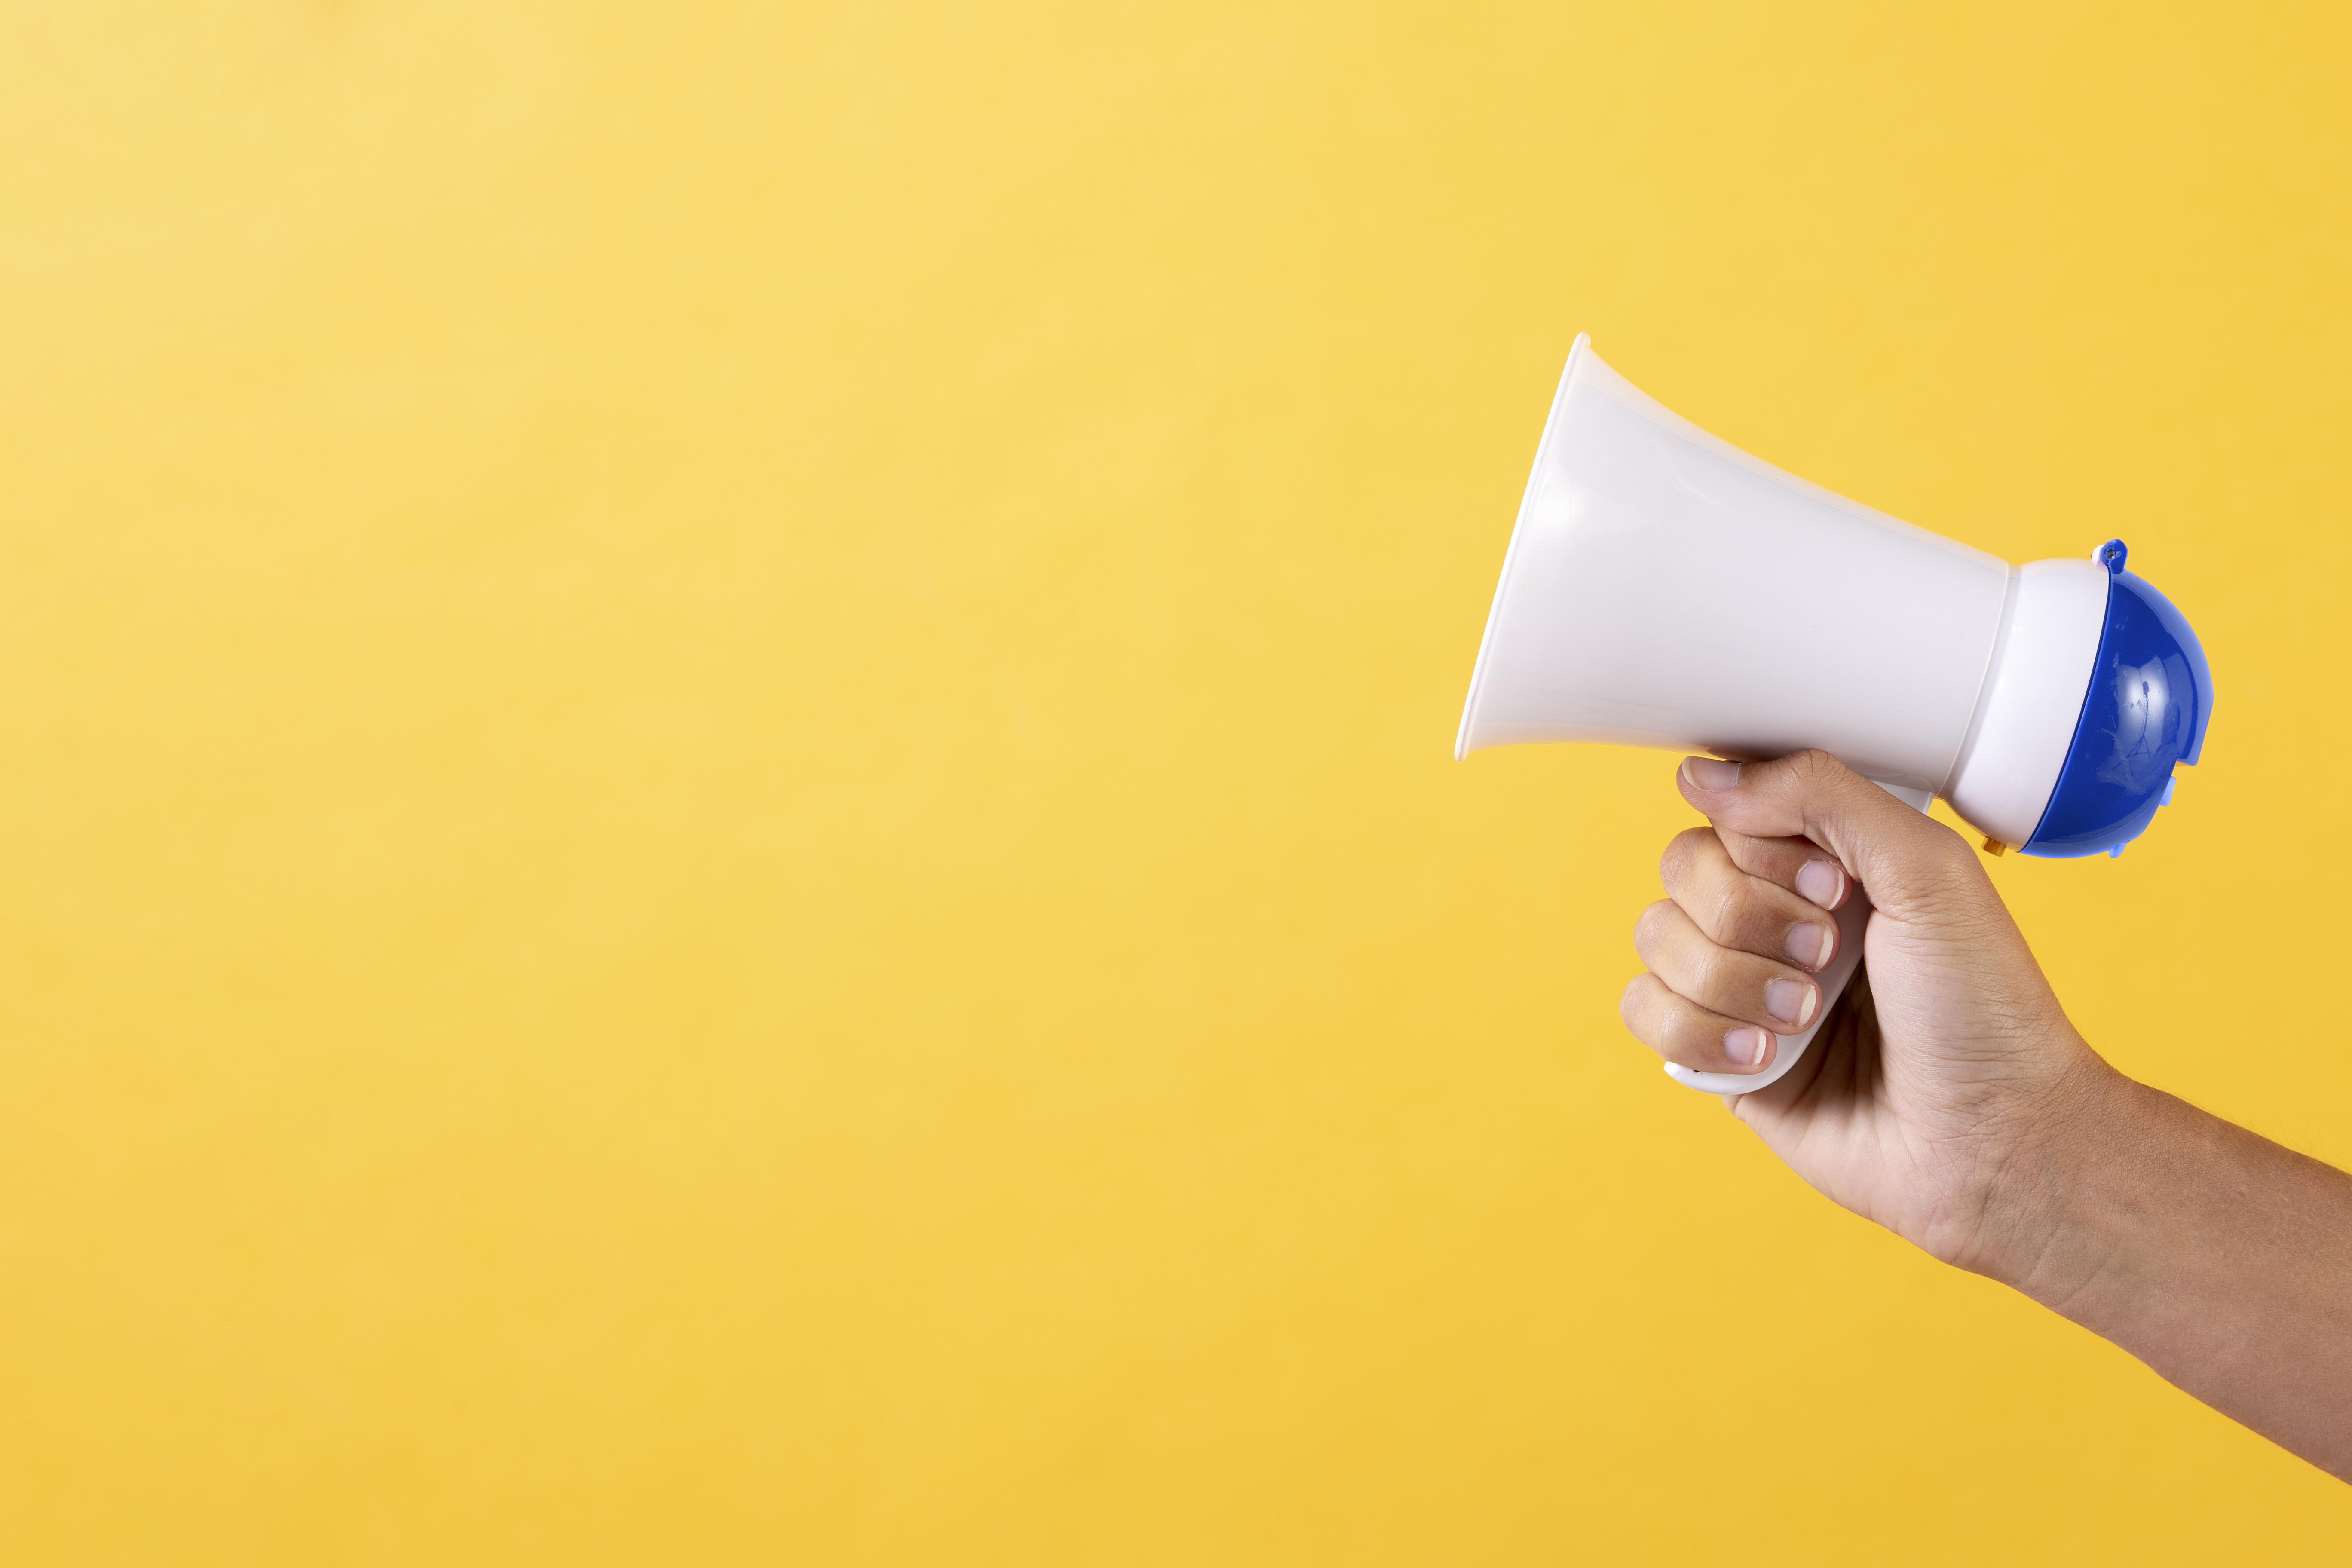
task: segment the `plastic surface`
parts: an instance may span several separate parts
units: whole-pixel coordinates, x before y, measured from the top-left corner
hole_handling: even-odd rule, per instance
[[[1937,792],[1991,840],[2050,857],[2118,852],[2169,798],[2173,763],[2197,762],[2212,701],[2210,676],[2193,632],[2164,596],[2125,571],[2121,541],[2104,545],[2094,562],[2005,563],[1801,481],[1728,445],[1659,405],[1603,363],[1579,335],[1554,397],[1491,606],[1456,741],[1455,756],[1501,743],[1601,741],[1763,759],[1819,746],[1923,811]],[[1665,1068],[1678,1082],[1718,1095],[1755,1092],[1795,1067],[1861,961],[1870,907],[1859,887],[1840,914],[1840,952],[1822,976],[1821,1020],[1780,1040],[1773,1067],[1752,1076]]]
[[[1856,883],[1846,902],[1836,912],[1840,941],[1832,963],[1816,978],[1822,992],[1821,1005],[1812,1025],[1795,1034],[1779,1036],[1774,1060],[1761,1072],[1751,1074],[1707,1073],[1670,1063],[1664,1065],[1666,1075],[1692,1089],[1720,1095],[1737,1095],[1755,1092],[1779,1080],[1799,1063],[1863,961],[1867,925],[1872,908],[1864,889]],[[1924,792],[1890,787],[1890,792],[1923,812],[1933,798]]]
[[[1970,737],[1949,784],[1940,791],[1960,816],[1990,838],[2011,847],[2028,843],[2048,807],[2077,729],[2106,618],[2110,587],[2107,571],[2091,560],[2034,561],[2016,569],[1997,647]]]
[[[2110,576],[2107,608],[2090,686],[2057,785],[2024,851],[2054,858],[2115,853],[2146,829],[2158,809],[2171,798],[2174,765],[2198,763],[2213,705],[2210,671],[2192,628],[2165,596],[2124,568],[2127,553],[2122,541],[2110,541],[2098,553]]]
[[[1559,387],[1518,514],[1457,737],[1456,755],[1503,743],[1561,741],[1612,742],[1762,758],[1817,745],[1871,776],[1932,792],[1948,783],[1969,733],[2007,604],[2011,569],[2003,562],[1806,483],[1730,447],[1656,404],[1605,365],[1580,336]]]

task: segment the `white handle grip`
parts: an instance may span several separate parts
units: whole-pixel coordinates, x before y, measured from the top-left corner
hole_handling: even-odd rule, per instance
[[[1840,934],[1836,954],[1830,965],[1816,977],[1822,992],[1821,1006],[1811,1025],[1795,1033],[1780,1036],[1778,1050],[1772,1065],[1759,1073],[1741,1074],[1700,1072],[1672,1062],[1664,1065],[1666,1075],[1685,1087],[1710,1094],[1733,1095],[1755,1092],[1775,1082],[1797,1065],[1861,963],[1867,924],[1872,906],[1858,883],[1836,916]],[[1924,813],[1933,797],[1930,792],[1882,784],[1881,787]]]

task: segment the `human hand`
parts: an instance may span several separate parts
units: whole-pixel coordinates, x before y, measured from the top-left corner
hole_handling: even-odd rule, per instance
[[[1664,1057],[1702,1071],[1755,1073],[1772,1063],[1776,1030],[1802,1028],[1821,1004],[1814,974],[1835,955],[1833,911],[1860,886],[1872,902],[1864,966],[1788,1076],[1751,1094],[1725,1097],[1732,1110],[1811,1186],[1945,1260],[2003,1280],[2140,1357],[2187,1391],[2349,1481],[2352,1466],[2352,1177],[2122,1076],[2095,1055],[2070,1025],[1973,851],[1956,835],[1817,751],[1758,764],[1689,758],[1678,776],[1683,794],[1712,824],[1677,836],[1661,861],[1668,896],[1636,922],[1637,949],[1652,971],[1628,985],[1622,1006],[1629,1028]]]
[[[2020,1173],[2042,1173],[2065,1144],[2065,1131],[2116,1077],[2073,1029],[1972,849],[1960,837],[1821,752],[1806,752],[1761,764],[1688,758],[1676,775],[1682,793],[1713,825],[1679,834],[1661,859],[1668,898],[1646,908],[1635,924],[1636,949],[1651,971],[1628,985],[1620,1007],[1629,1029],[1667,1059],[1705,1072],[1757,1073],[1773,1062],[1778,1032],[1801,1029],[1822,1005],[1815,975],[1835,955],[1836,922],[1828,917],[1861,885],[1872,902],[1863,964],[1801,1063],[1778,1082],[1725,1103],[1816,1190],[1950,1262],[2012,1279],[2028,1268],[2043,1218],[2020,1201]]]

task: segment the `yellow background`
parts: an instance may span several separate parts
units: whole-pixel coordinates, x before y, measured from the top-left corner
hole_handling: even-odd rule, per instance
[[[2122,1066],[2318,1155],[2352,1163],[2343,1011],[2352,233],[2352,33],[2325,7],[948,5],[7,3],[0,18],[0,1558],[11,1563],[2321,1563],[2352,1535],[2345,1490],[2019,1297],[1943,1268],[1819,1200],[1620,1032],[1613,1011],[1659,846],[1685,821],[1664,755],[1564,748],[1448,758],[1481,622],[1548,397],[1574,331],[1668,405],[1801,475],[2013,559],[2080,554],[2114,533],[2201,631],[2221,690],[2206,764],[2123,859],[1993,867],[2078,1022]],[[1758,604],[1759,627],[1836,604]]]

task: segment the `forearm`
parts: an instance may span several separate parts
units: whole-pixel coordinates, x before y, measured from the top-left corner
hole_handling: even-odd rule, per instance
[[[1774,987],[1804,984],[1811,973],[1781,961],[1830,952],[1809,936],[1852,880],[1871,900],[1865,965],[1794,1073],[1734,1100],[1736,1115],[1820,1191],[1946,1258],[2007,1282],[2138,1356],[2183,1389],[2338,1476],[2352,1481],[2352,1178],[2116,1074],[2074,1033],[1975,854],[1956,836],[1822,753],[1803,753],[1767,763],[1687,759],[1677,785],[1711,825],[1678,837],[1660,863],[1671,911],[1654,905],[1635,928],[1648,973],[1629,985],[1622,1004],[1630,1028],[1670,1062],[1705,1073],[1756,1069],[1762,1057],[1732,1049],[1733,1039],[1775,1032]],[[1801,885],[1828,854],[1837,868],[1817,893]]]
[[[1983,1269],[2132,1352],[2180,1388],[2339,1477],[2352,1481],[2352,1176],[2288,1150],[2094,1062],[2047,1121],[2047,1133],[2019,1152],[1999,1184],[2006,1198],[1995,1210],[2000,1238]]]

